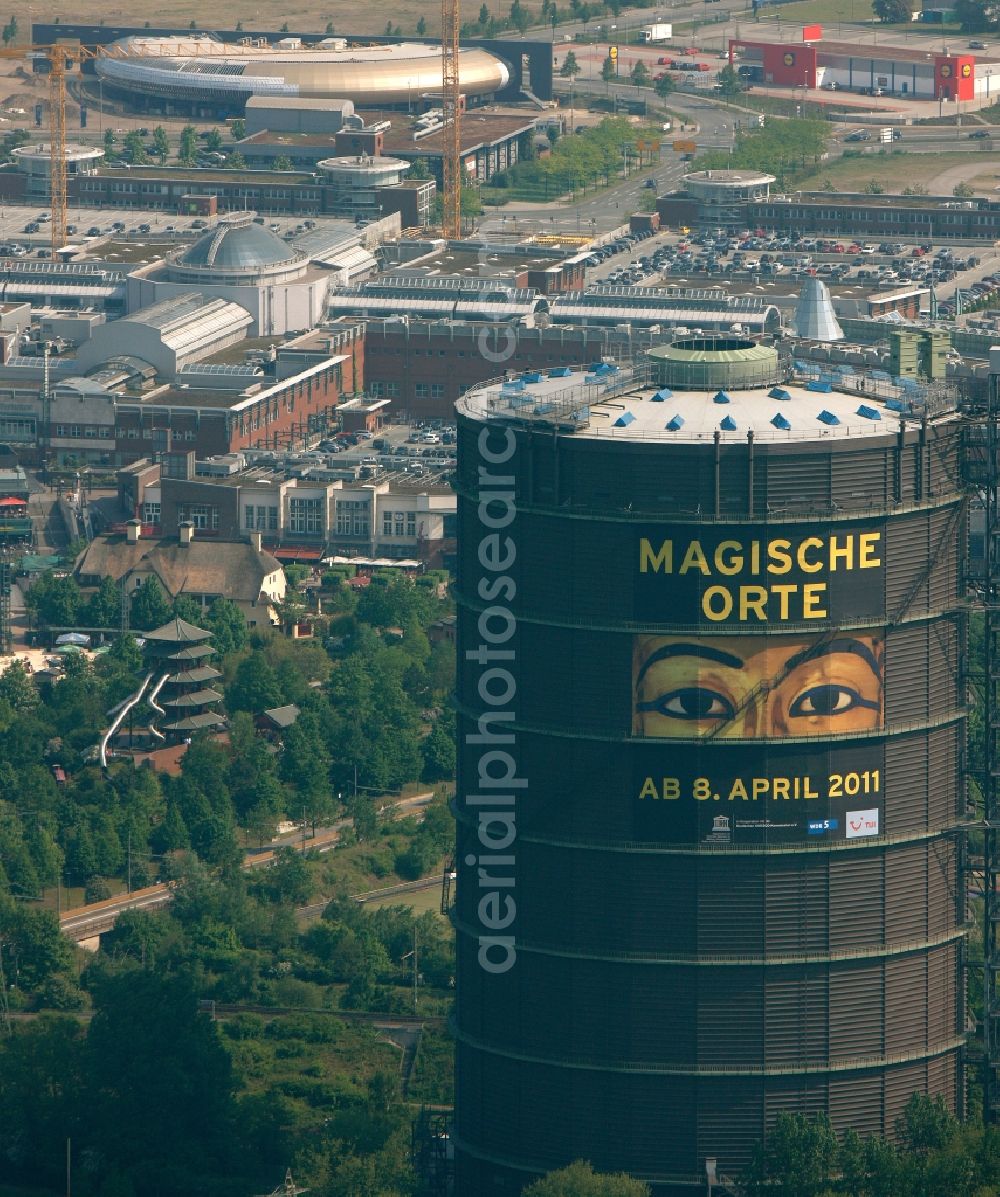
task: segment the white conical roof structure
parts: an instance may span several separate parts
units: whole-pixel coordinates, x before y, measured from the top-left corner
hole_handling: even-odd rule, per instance
[[[810,276],[805,281],[797,303],[793,322],[795,331],[800,338],[822,342],[840,341],[844,339],[844,334],[837,320],[828,288],[824,282],[816,277]]]

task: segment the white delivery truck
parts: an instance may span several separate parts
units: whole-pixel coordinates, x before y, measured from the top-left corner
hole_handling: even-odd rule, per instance
[[[671,40],[672,35],[672,25],[669,23],[654,23],[640,28],[638,36],[640,43],[646,44]]]

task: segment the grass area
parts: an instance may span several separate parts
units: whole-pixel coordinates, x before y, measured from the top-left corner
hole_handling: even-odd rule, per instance
[[[761,5],[759,12],[762,20],[786,22],[790,24],[820,22],[826,27],[841,22],[848,23],[852,22],[859,23],[873,20],[873,12],[870,0],[799,0],[799,2],[775,6]]]
[[[366,910],[373,910],[389,906],[404,906],[411,909],[417,915],[430,911],[439,913],[441,900],[441,886],[439,882],[427,889],[401,893],[367,901],[364,905]]]
[[[221,1021],[222,1038],[229,1051],[236,1071],[248,1092],[280,1094],[291,1102],[304,1122],[314,1118],[318,1125],[331,1107],[363,1097],[365,1082],[378,1072],[397,1073],[400,1065],[400,1050],[385,1041],[378,1031],[369,1025],[346,1022],[329,1015],[304,1013],[266,1018],[249,1012]]]
[[[932,181],[936,175],[957,165],[969,164],[972,158],[968,152],[943,152],[939,154],[910,154],[900,151],[891,150],[887,152],[862,153],[855,157],[845,157],[823,164],[815,172],[797,181],[797,187],[803,190],[821,190],[828,180],[837,191],[861,192],[872,179],[877,179],[887,193],[901,193],[906,186],[918,181],[924,182],[933,192]]]

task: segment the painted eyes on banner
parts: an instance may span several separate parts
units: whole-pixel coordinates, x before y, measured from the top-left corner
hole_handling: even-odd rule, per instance
[[[819,685],[806,690],[790,704],[789,713],[790,717],[807,717],[814,716],[825,717],[844,714],[859,707],[874,710],[879,710],[879,703],[863,698],[854,688],[838,685]]]
[[[637,703],[638,711],[653,712],[665,717],[691,722],[706,720],[730,721],[737,715],[735,703],[727,696],[709,688],[700,686],[689,686],[671,690],[653,699]],[[879,710],[879,703],[865,698],[856,690],[848,686],[825,684],[811,687],[800,694],[791,702],[788,711],[790,717],[828,717],[844,715],[859,708]]]
[[[637,703],[637,710],[655,712],[664,716],[689,721],[708,719],[728,720],[734,718],[736,713],[735,707],[729,699],[715,691],[704,687],[683,687],[663,694],[654,699]]]

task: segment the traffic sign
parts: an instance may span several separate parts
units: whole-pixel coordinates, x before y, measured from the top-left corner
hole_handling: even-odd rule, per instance
[[[613,63],[618,59],[618,48],[615,44],[609,47],[609,56]]]
[[[672,149],[677,152],[684,153],[694,153],[697,149],[697,142],[690,140],[674,140],[672,143]]]

